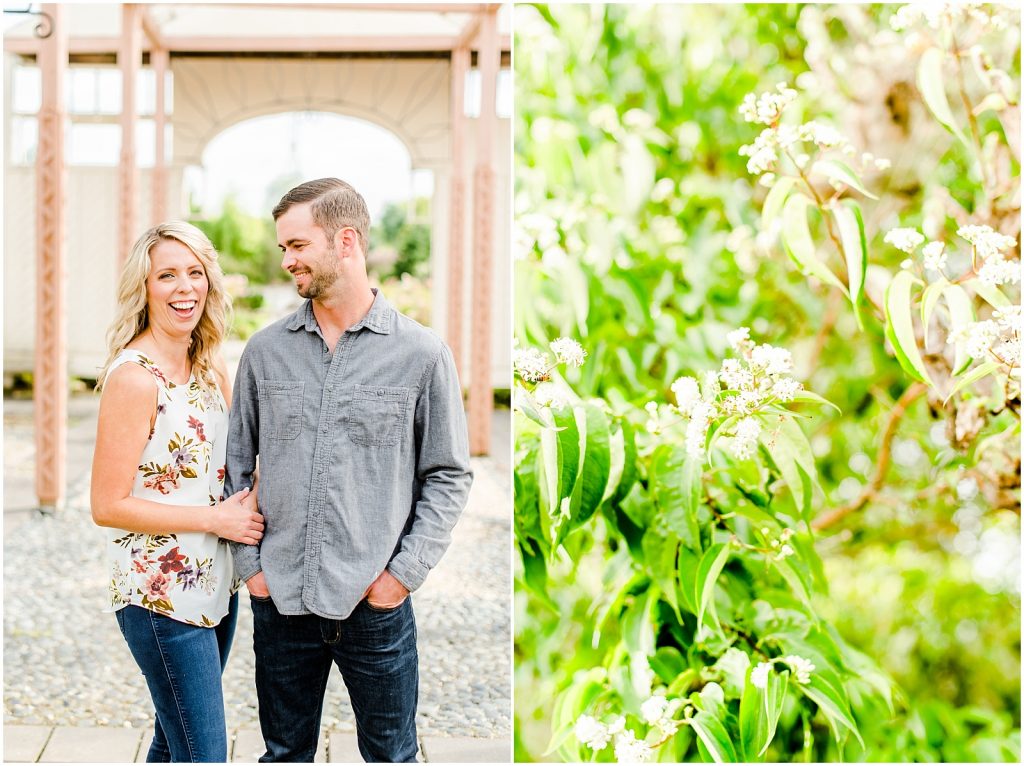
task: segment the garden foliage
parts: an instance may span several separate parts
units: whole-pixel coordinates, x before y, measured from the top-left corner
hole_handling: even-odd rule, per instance
[[[638,761],[1019,760],[1019,334],[1019,15],[1006,7],[930,4],[923,6],[519,6],[516,15],[516,461],[516,760]]]

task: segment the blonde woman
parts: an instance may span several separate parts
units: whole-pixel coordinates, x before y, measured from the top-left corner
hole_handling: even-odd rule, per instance
[[[110,605],[129,647],[145,677],[156,712],[156,727],[147,762],[226,762],[226,732],[221,677],[233,637],[237,608],[237,583],[233,582],[231,555],[226,540],[255,545],[263,535],[263,519],[256,508],[256,493],[246,488],[222,500],[230,386],[218,350],[226,328],[229,305],[214,247],[202,232],[186,222],[172,221],[149,229],[136,242],[122,272],[118,290],[118,314],[109,333],[110,355],[98,381],[102,389],[91,491],[92,516],[98,526],[109,527]]]

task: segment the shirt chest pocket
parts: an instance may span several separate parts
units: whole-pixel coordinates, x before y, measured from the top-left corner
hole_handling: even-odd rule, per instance
[[[393,446],[399,443],[405,433],[410,394],[410,388],[353,385],[351,397],[344,406],[342,418],[348,438],[357,445],[368,446]]]
[[[262,380],[258,382],[260,409],[260,427],[270,439],[294,440],[301,433],[304,381],[284,381]]]

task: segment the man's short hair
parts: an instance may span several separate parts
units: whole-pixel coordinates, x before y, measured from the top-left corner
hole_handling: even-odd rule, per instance
[[[370,216],[364,199],[350,184],[337,178],[323,178],[300,184],[286,193],[271,212],[275,221],[293,206],[312,202],[311,211],[314,223],[324,231],[328,239],[333,241],[335,234],[344,227],[351,227],[356,231],[364,256],[367,252],[370,223]]]

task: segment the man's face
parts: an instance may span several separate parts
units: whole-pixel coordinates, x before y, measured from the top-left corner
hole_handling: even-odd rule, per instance
[[[336,249],[328,240],[324,231],[314,223],[311,211],[311,203],[292,206],[276,220],[278,246],[283,251],[282,267],[292,275],[299,295],[304,298],[318,299],[323,297],[338,278],[338,261]]]

